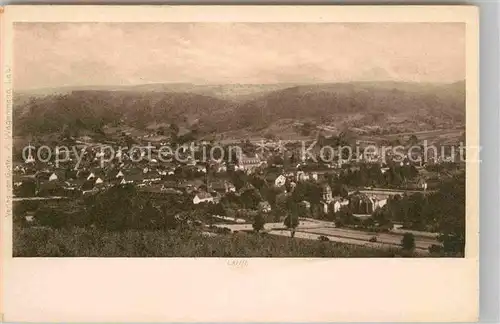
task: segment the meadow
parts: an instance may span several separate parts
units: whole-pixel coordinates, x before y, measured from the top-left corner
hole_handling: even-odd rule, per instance
[[[394,248],[380,249],[329,242],[317,241],[277,236],[260,233],[245,233],[221,234],[214,236],[208,236],[198,231],[186,230],[152,230],[148,231],[140,230],[108,231],[95,228],[61,228],[57,229],[46,227],[14,227],[13,257],[305,257],[412,257],[413,253]]]

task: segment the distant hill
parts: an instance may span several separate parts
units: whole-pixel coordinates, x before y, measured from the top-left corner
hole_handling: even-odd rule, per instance
[[[340,116],[359,114],[364,115],[366,123],[383,123],[384,117],[393,117],[398,116],[409,118],[432,119],[436,122],[460,122],[464,120],[465,114],[465,83],[459,83],[448,85],[428,85],[397,83],[350,83],[348,84],[329,84],[297,86],[275,91],[240,105],[234,115],[236,124],[240,127],[246,127],[267,124],[280,119],[311,119],[325,123],[330,123]]]
[[[70,93],[31,98],[14,109],[14,130],[15,134],[32,133],[48,133],[60,131],[65,126],[73,129],[98,130],[104,126],[122,124],[144,129],[151,123],[155,121],[182,124],[187,124],[196,119],[203,121],[215,118],[220,115],[235,110],[232,102],[208,96],[188,93],[92,90],[79,90]]]
[[[195,123],[203,133],[214,133],[247,129],[257,130],[271,127],[281,120],[312,121],[318,124],[336,127],[388,127],[406,125],[420,129],[428,129],[459,124],[465,122],[465,81],[449,84],[427,84],[384,82],[359,82],[353,83],[313,84],[309,85],[281,84],[247,85],[242,84],[226,85],[157,84],[109,87],[87,87],[55,89],[43,89],[33,92],[16,92],[14,98],[14,131],[17,135],[60,132],[64,127],[76,130],[100,131],[104,126],[121,124],[142,129],[153,123],[173,123],[190,126]]]
[[[220,84],[212,85],[210,84],[202,85],[186,83],[150,83],[150,84],[107,86],[73,86],[54,88],[42,88],[30,90],[23,90],[17,92],[18,97],[26,98],[32,96],[43,96],[61,94],[68,94],[77,91],[117,91],[140,92],[145,92],[192,93],[216,97],[220,99],[233,100],[238,101],[252,99],[266,93],[287,88],[298,84],[279,83],[281,84]]]

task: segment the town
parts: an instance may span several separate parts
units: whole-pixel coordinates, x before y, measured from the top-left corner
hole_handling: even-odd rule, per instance
[[[437,154],[423,157],[423,152],[397,156],[390,153],[382,155],[379,149],[367,151],[367,143],[345,140],[338,136],[325,137],[320,133],[306,142],[273,139],[225,141],[182,139],[173,134],[155,141],[155,133],[135,138],[124,132],[118,132],[103,142],[94,141],[89,137],[62,137],[60,143],[72,148],[61,158],[62,152],[56,148],[51,156],[43,159],[32,142],[13,165],[13,180],[14,221],[22,226],[100,226],[106,229],[146,228],[151,229],[187,226],[208,237],[244,233],[262,233],[299,239],[327,241],[376,248],[400,248],[424,255],[443,252],[463,252],[463,234],[445,231],[443,217],[439,217],[441,200],[446,195],[440,192],[443,183],[457,181],[464,177],[465,162]],[[137,213],[131,226],[124,218],[122,207],[128,205],[127,196],[141,197],[140,206],[129,206],[127,212]],[[339,151],[325,159],[323,148],[330,144],[354,148],[349,156]],[[421,144],[413,134],[401,147],[406,148]]]

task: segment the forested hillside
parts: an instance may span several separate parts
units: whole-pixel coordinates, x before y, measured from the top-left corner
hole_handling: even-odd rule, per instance
[[[347,117],[356,116],[354,126],[376,125],[382,127],[406,123],[418,124],[421,129],[430,129],[465,123],[465,82],[444,85],[383,82],[379,83],[361,83],[298,85],[244,85],[196,86],[178,85],[174,86],[146,85],[115,89],[52,90],[52,94],[37,92],[22,92],[16,94],[14,102],[14,131],[16,135],[37,134],[50,134],[68,127],[76,132],[80,130],[100,132],[104,126],[124,125],[144,130],[151,123],[174,123],[189,127],[195,123],[202,133],[213,133],[244,129],[263,129],[281,120],[312,121],[322,125],[338,126],[339,121],[345,122]]]

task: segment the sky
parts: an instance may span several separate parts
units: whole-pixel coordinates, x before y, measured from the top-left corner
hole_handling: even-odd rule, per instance
[[[129,85],[149,83],[193,83],[197,84],[260,83],[307,83],[369,81],[453,82],[465,79],[465,25],[460,23],[274,23],[16,23],[14,29],[14,86],[18,89],[28,89],[69,86],[100,85]]]

